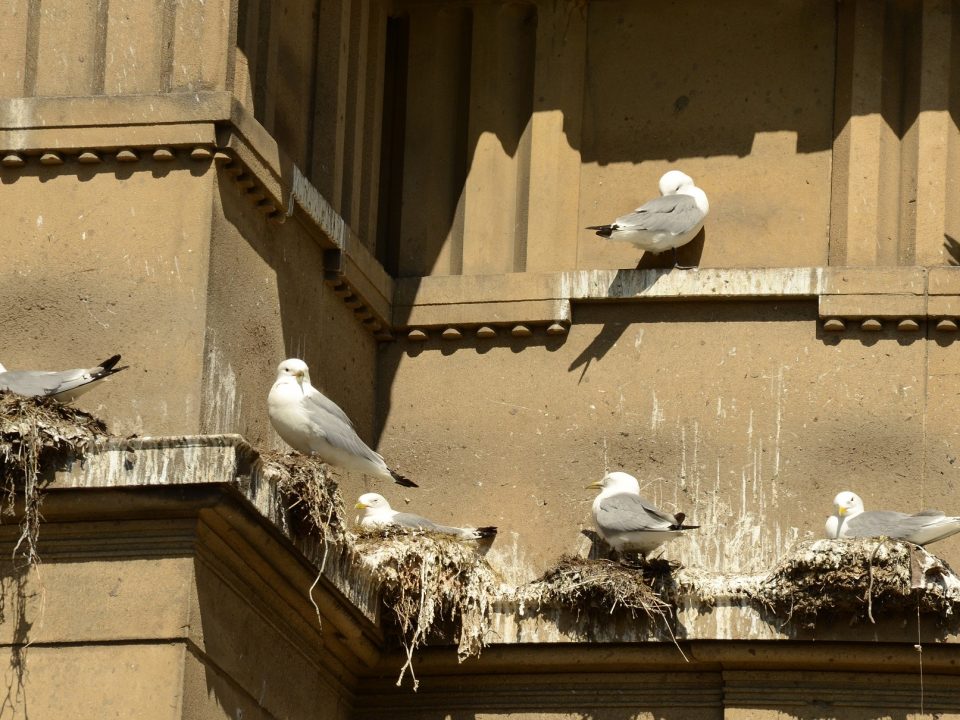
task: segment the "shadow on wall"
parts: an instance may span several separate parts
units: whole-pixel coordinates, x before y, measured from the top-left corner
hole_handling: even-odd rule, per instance
[[[277,366],[285,357],[299,357],[309,363],[313,385],[328,390],[330,395],[353,419],[360,434],[369,441],[374,411],[373,382],[351,382],[351,378],[373,378],[377,343],[323,281],[323,247],[298,222],[270,223],[239,194],[232,183],[220,182],[211,235],[203,397],[205,433],[238,432],[257,447],[270,447],[274,437],[266,417],[266,396],[275,379]]]
[[[581,209],[596,206],[597,222],[655,194],[656,179],[668,164],[679,163],[697,175],[712,161],[716,189],[726,196],[716,211],[730,215],[757,213],[740,194],[754,195],[773,172],[800,184],[761,187],[763,194],[808,191],[822,204],[829,198],[829,173],[814,172],[802,156],[829,151],[852,115],[880,113],[893,133],[903,138],[921,110],[937,109],[938,93],[919,93],[921,7],[887,5],[876,98],[852,99],[849,50],[861,16],[819,0],[758,6],[746,0],[707,6],[687,0],[655,14],[649,6],[621,0],[598,3],[477,3],[473,5],[407,2],[352,4],[346,14],[339,3],[304,2],[295,8],[262,0],[243,0],[239,5],[237,69],[238,90],[262,123],[394,276],[522,271],[527,265],[527,239],[550,231],[529,222],[551,198],[550,187],[582,183]],[[567,149],[577,151],[572,165],[564,165]],[[691,248],[681,262],[693,262],[700,256]],[[756,166],[739,167],[736,161],[750,157]],[[645,266],[660,266],[660,259],[644,258]]]
[[[945,109],[960,118],[950,93],[920,93],[920,41],[924,9],[918,4],[887,4],[877,12],[881,33],[875,97],[855,93],[852,49],[864,27],[863,6],[809,1],[760,5],[745,0],[709,5],[686,0],[658,9],[625,0],[601,2],[455,3],[323,3],[311,0],[296,5],[240,0],[234,74],[237,92],[292,160],[335,207],[354,232],[394,276],[503,273],[544,267],[623,267],[624,252],[581,228],[611,218],[655,194],[656,179],[672,163],[715,180],[701,183],[715,199],[708,230],[679,252],[681,264],[699,264],[706,243],[710,263],[765,264],[772,255],[785,266],[826,263],[831,194],[831,162],[834,141],[854,115],[879,114],[896,137],[904,138],[922,110]],[[671,254],[641,257],[640,268],[672,265]],[[530,265],[533,246],[549,246],[546,259]],[[381,381],[391,382],[395,368],[381,367]]]

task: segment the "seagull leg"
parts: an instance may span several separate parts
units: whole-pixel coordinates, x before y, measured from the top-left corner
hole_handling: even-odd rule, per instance
[[[619,560],[619,564],[625,567],[634,569],[643,568],[646,564],[646,560],[643,554],[639,552],[635,553],[630,553],[625,551],[620,554]]]
[[[680,265],[678,257],[677,248],[673,248],[674,265],[674,269],[682,269],[687,270],[696,268],[696,266],[688,266]]]

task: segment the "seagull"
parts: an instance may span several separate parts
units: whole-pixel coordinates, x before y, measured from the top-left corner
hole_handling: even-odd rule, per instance
[[[0,363],[0,391],[9,391],[20,395],[34,397],[50,397],[62,403],[69,403],[88,391],[103,379],[126,368],[128,366],[116,367],[122,355],[116,354],[92,368],[80,368],[62,371],[8,371]]]
[[[618,552],[638,552],[645,555],[664,543],[678,537],[684,530],[695,529],[698,525],[684,525],[685,514],[671,515],[657,508],[639,494],[639,484],[636,478],[624,472],[607,473],[602,479],[585,487],[602,489],[593,504],[593,516],[599,532],[611,547]]]
[[[355,507],[363,511],[360,517],[359,523],[362,528],[370,529],[392,525],[434,532],[453,536],[461,539],[474,540],[495,537],[497,533],[497,527],[491,526],[475,528],[464,528],[439,525],[423,517],[414,514],[399,512],[392,509],[387,501],[382,495],[375,493],[367,493],[360,496]]]
[[[365,444],[357,434],[350,419],[339,406],[311,385],[308,366],[303,360],[291,358],[278,365],[277,378],[268,395],[268,413],[273,427],[285,442],[299,452],[310,455],[314,454],[330,465],[388,480],[407,487],[418,487],[416,483],[389,468],[382,457]]]
[[[852,491],[842,491],[834,499],[835,514],[827,519],[825,527],[828,538],[869,537],[884,537],[907,541],[920,546],[943,539],[960,531],[960,517],[950,517],[937,510],[924,510],[912,515],[896,511],[865,511],[862,499]]]
[[[645,251],[657,254],[673,249],[676,266],[676,249],[692,240],[699,232],[709,211],[709,203],[705,192],[696,186],[692,178],[678,170],[671,170],[664,174],[659,181],[660,197],[649,201],[632,212],[617,218],[611,224],[587,227],[599,236],[613,240],[629,242]]]

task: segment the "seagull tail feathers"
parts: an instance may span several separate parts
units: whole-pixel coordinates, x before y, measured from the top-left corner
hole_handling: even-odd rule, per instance
[[[686,514],[681,512],[674,515],[676,521],[675,525],[671,527],[671,530],[681,530],[696,529],[700,527],[699,525],[684,525]]]
[[[390,470],[390,473],[395,483],[402,486],[407,487],[415,488],[419,487],[418,484],[411,480],[405,476],[393,470]]]
[[[482,527],[476,528],[476,532],[477,538],[485,538],[494,537],[497,535],[498,529],[496,526],[486,526]]]
[[[128,366],[115,367],[121,358],[121,354],[117,354],[98,364],[91,374],[96,378],[106,377],[110,375],[121,371],[128,368]]]
[[[612,233],[614,229],[614,226],[608,224],[608,225],[593,226],[589,226],[584,229],[594,230],[596,231],[596,235],[607,238],[611,237]]]

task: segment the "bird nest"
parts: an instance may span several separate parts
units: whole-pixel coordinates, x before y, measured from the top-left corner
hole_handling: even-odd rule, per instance
[[[41,469],[54,463],[81,457],[96,440],[108,435],[105,424],[90,414],[50,399],[26,397],[0,390],[0,496],[0,517],[17,515],[16,500],[22,496],[24,505],[20,526],[21,533],[13,551],[15,559],[18,555],[32,565],[40,563],[37,548],[44,482],[41,477]]]
[[[640,614],[650,619],[658,618],[665,619],[667,613],[672,612],[672,604],[667,597],[665,581],[675,567],[665,561],[643,561],[635,565],[628,565],[606,559],[587,559],[575,556],[564,556],[539,579],[517,589],[516,596],[521,608],[535,603],[537,607],[574,608],[578,614],[585,611],[597,610],[609,615],[622,608],[634,616]]]
[[[424,531],[396,528],[384,528],[373,530],[361,530],[354,542],[354,548],[361,562],[371,569],[382,588],[384,604],[393,611],[407,657],[397,681],[400,686],[406,671],[410,671],[414,689],[419,686],[412,665],[413,652],[427,641],[432,634],[452,625],[457,633],[459,661],[480,654],[489,627],[492,602],[498,594],[499,582],[491,568],[471,543],[456,540],[447,535]]]
[[[912,543],[878,538],[809,541],[801,543],[779,563],[757,589],[754,600],[780,617],[793,621],[805,629],[813,629],[819,617],[844,616],[856,620],[875,622],[875,616],[902,617],[905,612],[932,615],[943,621],[952,616],[960,603],[960,580],[944,562]]]
[[[328,472],[326,465],[316,458],[301,454],[261,451],[259,453],[264,475],[274,481],[284,501],[289,520],[295,533],[308,536],[316,533],[325,542],[343,542],[346,537],[346,517],[343,499],[338,485]]]

